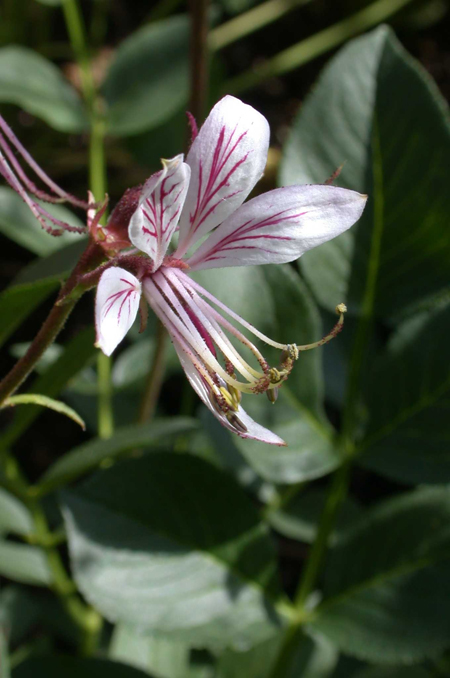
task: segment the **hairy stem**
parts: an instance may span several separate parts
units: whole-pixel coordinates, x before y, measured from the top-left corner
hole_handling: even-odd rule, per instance
[[[236,94],[256,86],[268,78],[279,76],[297,68],[343,43],[346,40],[357,35],[387,19],[409,4],[413,0],[378,0],[356,13],[330,27],[325,29],[287,49],[281,52],[258,67],[247,71],[226,82],[223,88],[224,92]]]

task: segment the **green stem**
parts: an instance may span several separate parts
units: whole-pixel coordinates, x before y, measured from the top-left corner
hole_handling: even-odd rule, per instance
[[[256,86],[263,81],[269,78],[279,76],[297,68],[343,43],[345,41],[386,20],[411,2],[413,0],[379,0],[332,26],[327,28],[287,49],[267,61],[257,68],[249,70],[226,82],[223,88],[224,92],[235,94]]]
[[[89,183],[96,202],[104,199],[106,192],[105,128],[105,123],[97,95],[91,66],[85,27],[77,0],[65,0],[63,6],[68,33],[82,76],[82,87],[83,95],[89,111],[90,123],[89,164]],[[99,352],[97,363],[98,387],[98,433],[101,438],[108,438],[113,434],[113,415],[111,375],[111,359]],[[106,213],[102,218],[101,223],[106,219]]]
[[[336,518],[339,510],[346,496],[348,487],[350,465],[346,460],[335,473],[332,479],[329,491],[319,523],[317,535],[310,552],[295,599],[295,605],[298,610],[303,610],[310,594],[314,589],[321,574],[322,570],[324,557],[326,553],[330,535],[334,527]]]
[[[151,365],[148,375],[141,404],[138,420],[139,423],[146,423],[150,421],[155,411],[160,391],[162,385],[165,368],[165,358],[167,346],[167,333],[162,323],[158,321],[156,337],[156,346]]]
[[[191,35],[190,44],[190,65],[191,79],[190,88],[191,92],[190,101],[190,111],[194,117],[199,121],[203,120],[208,92],[208,62],[209,58],[208,43],[208,0],[190,0]]]
[[[307,4],[313,0],[270,0],[232,19],[212,30],[209,36],[209,45],[212,50],[217,51],[275,21],[296,8],[303,5]]]

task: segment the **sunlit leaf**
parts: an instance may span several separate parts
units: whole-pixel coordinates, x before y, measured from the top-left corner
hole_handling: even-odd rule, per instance
[[[44,395],[27,393],[28,394],[13,395],[5,400],[3,406],[6,407],[14,407],[18,405],[36,405],[47,408],[64,415],[71,419],[80,426],[84,431],[85,425],[83,421],[75,411],[63,402],[54,399]]]
[[[19,543],[12,542],[0,539],[0,575],[18,582],[39,586],[50,586],[53,579],[44,550],[37,547]]]
[[[29,535],[33,530],[33,522],[28,508],[18,499],[4,489],[0,487],[0,534],[10,533],[20,535]]]

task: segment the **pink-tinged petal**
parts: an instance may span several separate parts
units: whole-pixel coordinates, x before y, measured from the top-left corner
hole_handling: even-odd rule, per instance
[[[280,188],[254,198],[241,207],[212,233],[187,262],[192,269],[203,269],[207,268],[290,262],[298,258],[307,251],[339,235],[353,225],[360,217],[364,209],[367,197],[351,190],[325,185],[307,185]]]
[[[241,205],[263,173],[266,164],[270,133],[267,121],[259,112],[231,96],[226,96],[213,108],[192,145],[186,160],[193,172],[180,222],[180,238],[176,256],[181,257],[200,238],[219,224]]]
[[[286,444],[281,438],[271,431],[265,428],[256,422],[246,413],[244,409],[240,406],[235,414],[241,426],[241,431],[228,420],[225,414],[219,411],[214,405],[207,386],[190,358],[176,339],[172,336],[174,345],[182,366],[189,381],[195,391],[203,402],[224,427],[243,438],[247,438],[257,440],[269,444],[280,446],[285,446]]]
[[[129,238],[136,247],[147,254],[153,261],[155,270],[161,265],[173,234],[177,226],[188,188],[191,171],[189,166],[182,161],[184,156],[181,154],[170,160],[162,160],[163,169],[151,177],[144,186],[139,202],[138,207],[131,218],[129,226]]]
[[[97,289],[95,309],[96,329],[97,335],[96,344],[108,357],[124,337],[132,325],[136,317],[139,307],[141,292],[141,284],[137,278],[122,268],[114,267],[106,270],[101,277]]]

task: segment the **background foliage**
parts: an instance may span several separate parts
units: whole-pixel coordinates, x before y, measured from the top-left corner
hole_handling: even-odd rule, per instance
[[[265,333],[278,339],[305,343],[316,340],[334,323],[333,308],[342,300],[350,307],[344,331],[334,343],[303,356],[274,406],[261,397],[248,401],[248,411],[289,442],[285,449],[231,436],[197,401],[170,346],[166,352],[164,381],[154,418],[136,421],[158,340],[154,319],[142,335],[135,327],[111,364],[98,357],[94,344],[92,295],[82,299],[57,342],[48,350],[21,391],[22,400],[1,412],[0,457],[0,675],[5,678],[94,676],[176,678],[429,678],[450,675],[450,561],[449,334],[450,240],[448,236],[450,128],[446,98],[450,92],[447,3],[443,0],[358,2],[221,0],[210,8],[210,104],[229,91],[258,107],[272,123],[272,142],[267,169],[258,191],[296,183],[322,183],[342,164],[336,184],[369,194],[368,206],[357,227],[289,265],[197,273],[209,290]],[[2,113],[27,147],[53,178],[77,195],[105,190],[101,168],[105,151],[108,189],[113,205],[127,187],[143,181],[163,158],[179,153],[188,137],[184,114],[190,95],[189,8],[174,0],[151,5],[93,0],[81,4],[91,51],[84,63],[73,21],[74,0],[4,1],[0,26],[0,98]],[[86,244],[72,233],[54,239],[42,231],[18,196],[4,185],[0,189],[0,230],[3,246],[0,341],[2,374],[23,355]],[[56,216],[76,225],[80,217],[57,205]],[[93,164],[93,139],[101,150]]]

